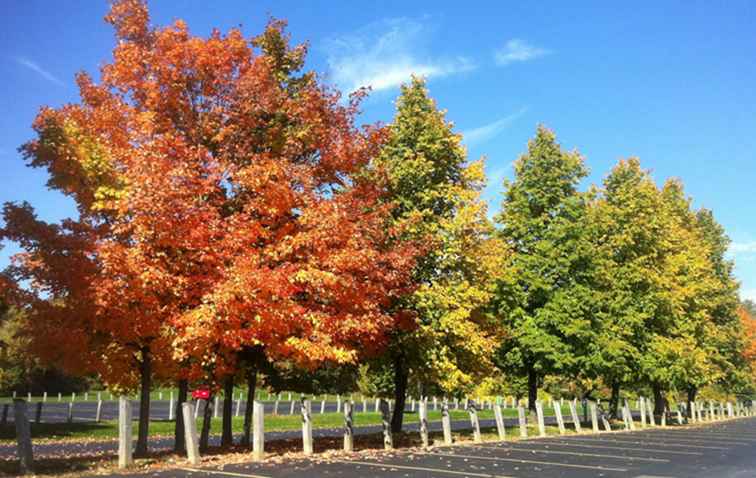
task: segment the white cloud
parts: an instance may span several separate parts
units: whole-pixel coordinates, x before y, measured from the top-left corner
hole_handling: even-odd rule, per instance
[[[519,111],[477,128],[467,130],[462,132],[464,143],[468,146],[484,142],[496,136],[511,125],[517,119],[527,112],[527,107],[523,107]]]
[[[497,64],[501,66],[505,66],[515,62],[522,62],[532,60],[550,54],[550,50],[534,46],[529,44],[523,40],[519,39],[511,39],[501,48],[494,52],[494,57]]]
[[[446,76],[472,70],[476,67],[471,60],[465,57],[431,57],[428,53],[427,42],[434,32],[427,19],[422,23],[406,18],[399,18],[375,22],[351,34],[336,38],[332,38],[324,42],[328,65],[334,82],[345,91],[350,92],[362,87],[371,87],[374,92],[395,87],[407,82],[412,74],[429,78]]]
[[[50,82],[54,83],[60,86],[65,85],[62,81],[36,63],[28,59],[21,57],[14,58],[18,64],[23,66],[35,72]]]
[[[730,244],[729,250],[729,254],[733,256],[741,255],[745,255],[749,254],[756,253],[756,241],[751,241],[749,242],[734,242]]]
[[[756,302],[756,289],[744,289],[746,290],[741,290],[740,293],[741,300],[750,300]]]

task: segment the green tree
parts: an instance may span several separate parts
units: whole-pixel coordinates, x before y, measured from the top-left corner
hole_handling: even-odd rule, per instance
[[[583,346],[590,329],[590,288],[584,284],[591,250],[583,226],[588,195],[577,191],[579,181],[588,174],[582,156],[577,152],[564,152],[557,142],[554,133],[540,125],[535,136],[528,144],[528,151],[515,162],[515,179],[504,183],[504,197],[500,214],[496,217],[502,238],[512,251],[511,264],[513,271],[511,278],[498,281],[495,310],[509,331],[499,350],[499,364],[504,370],[527,377],[529,405],[534,410],[539,386],[546,374],[572,371],[577,362],[577,350]]]
[[[492,278],[504,273],[506,255],[503,244],[495,235],[480,194],[485,182],[482,161],[469,163],[461,139],[429,96],[424,80],[414,77],[409,84],[403,86],[397,102],[397,113],[389,129],[389,138],[376,164],[376,170],[386,175],[389,193],[386,199],[394,204],[392,225],[405,231],[404,240],[421,241],[427,246],[414,272],[416,291],[401,301],[415,313],[416,322],[394,335],[388,353],[371,364],[375,387],[385,395],[392,393],[396,401],[391,429],[401,431],[405,398],[409,384],[417,385],[421,394],[436,390],[446,393],[460,393],[475,386],[479,378],[491,373],[493,366],[491,359],[501,331],[498,320],[485,312],[492,295]],[[385,380],[388,373],[393,380]]]

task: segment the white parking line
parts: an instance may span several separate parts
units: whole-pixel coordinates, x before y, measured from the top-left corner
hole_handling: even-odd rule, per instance
[[[272,478],[270,477],[261,475],[249,474],[238,473],[234,472],[230,472],[215,470],[200,469],[186,468],[179,468],[180,470],[198,473],[205,473],[211,475],[218,475],[238,477],[249,478]]]
[[[435,455],[457,458],[482,460],[491,461],[499,461],[523,464],[532,464],[550,466],[567,467],[572,468],[587,469],[605,471],[612,471],[625,472],[629,470],[625,468],[608,467],[599,465],[585,465],[556,462],[511,458],[478,456],[474,455],[465,455],[446,453],[432,453]]]
[[[727,450],[728,447],[709,446],[685,444],[679,444],[657,441],[652,441],[642,440],[644,441],[630,440],[608,439],[607,438],[597,439],[585,437],[576,437],[569,439],[586,442],[605,443],[622,443],[629,444],[648,445],[672,447],[678,447],[702,449]]]
[[[674,450],[646,449],[648,448],[632,448],[619,446],[599,445],[578,444],[561,441],[542,441],[538,444],[547,445],[567,446],[583,448],[608,449],[630,451],[647,452],[668,454],[687,455],[703,455],[703,452],[698,452]]]
[[[377,467],[389,469],[396,469],[418,471],[423,471],[455,475],[460,475],[472,477],[487,478],[513,478],[515,477],[504,475],[486,474],[470,472],[464,472],[445,469],[422,467],[417,467],[405,465],[400,465],[389,463],[369,462],[346,460],[332,460],[331,463],[339,463],[356,465]]]
[[[657,458],[636,457],[624,455],[598,454],[594,453],[557,450],[547,450],[531,448],[504,447],[493,443],[492,446],[488,446],[484,445],[478,445],[488,449],[494,449],[506,451],[513,451],[533,453],[550,454],[569,455],[601,458],[618,459],[632,461],[661,462],[669,462],[669,459]]]
[[[656,437],[664,439],[672,439],[684,442],[702,442],[706,443],[711,442],[716,442],[721,444],[736,445],[740,445],[745,446],[751,444],[751,443],[744,441],[737,441],[733,439],[729,439],[716,437],[704,437],[693,435],[693,437],[689,439],[689,435],[682,435],[658,433],[643,435],[650,438]],[[636,437],[639,435],[631,435]]]

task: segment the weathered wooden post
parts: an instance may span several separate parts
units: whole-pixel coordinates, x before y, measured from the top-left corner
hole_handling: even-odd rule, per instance
[[[132,429],[132,409],[130,401],[127,397],[121,396],[119,399],[119,436],[118,459],[118,468],[125,469],[133,464]]]
[[[573,423],[576,432],[581,434],[582,430],[580,420],[578,415],[574,401],[569,401],[568,403]]]
[[[597,408],[597,404],[594,402],[590,402],[589,404],[591,420],[592,428],[593,433],[599,433],[600,429],[599,428]]]
[[[264,457],[264,404],[256,400],[253,405],[253,459],[256,461],[261,461]]]
[[[27,404],[24,400],[18,399],[14,399],[13,403],[14,409],[14,416],[17,441],[17,449],[19,460],[19,469],[21,474],[33,473],[33,455],[30,428],[27,412]]]
[[[420,434],[422,445],[426,449],[429,445],[428,421],[427,414],[427,402],[421,400],[418,405],[419,407],[418,413],[419,415],[419,420]]]
[[[342,403],[341,399],[340,394],[337,394],[337,406],[336,413],[340,413],[341,411]]]
[[[477,405],[474,399],[468,402],[468,410],[473,431],[473,440],[475,443],[479,443],[482,441],[478,416],[477,411]]]
[[[556,402],[554,408],[555,417],[557,422],[558,428],[560,435],[564,435],[566,432],[566,430],[562,413],[561,404],[558,402]]]
[[[497,402],[494,406],[494,412],[496,425],[499,438],[502,441],[506,440],[506,433],[503,414],[502,408],[501,404]]]
[[[364,413],[368,412],[368,405],[367,400],[364,396],[362,399],[362,403],[363,407],[362,408],[362,412]]]
[[[193,411],[191,402],[185,402],[181,404],[181,411],[183,419],[186,451],[189,462],[193,465],[198,465],[200,461],[199,442],[197,432],[196,419]]]
[[[521,406],[517,407],[518,412],[519,432],[521,438],[527,438],[528,436],[527,424],[525,412],[524,408]]]
[[[44,393],[43,391],[43,396],[42,401],[45,402],[47,401],[48,392],[46,390]]]
[[[604,426],[604,430],[608,432],[612,432],[611,425],[605,414],[602,413],[601,418],[602,422]]]
[[[389,450],[393,448],[393,439],[391,431],[390,422],[390,410],[389,405],[387,401],[381,398],[380,403],[380,409],[382,417],[382,424],[384,443],[384,449]]]
[[[640,415],[640,427],[645,429],[646,425],[646,406],[644,397],[639,397],[638,401],[639,405]]]
[[[276,400],[274,402],[273,413],[271,413],[275,416],[279,415],[278,414],[279,404],[279,400],[277,397]]]
[[[216,418],[215,419],[219,418],[220,405],[219,400],[219,396],[217,393],[214,398],[213,405],[213,418]]]
[[[200,404],[203,400],[201,399],[195,400],[194,415],[195,420],[198,416],[200,405]]]
[[[666,427],[666,418],[668,410],[665,405],[660,421],[661,419],[661,427]]]
[[[303,446],[303,451],[305,455],[311,455],[313,452],[312,418],[311,415],[311,400],[302,400],[301,410],[302,422]]]
[[[537,423],[540,437],[545,437],[546,435],[544,417],[543,408],[542,403],[537,399],[535,405],[536,407]]]
[[[325,396],[324,396],[321,401],[320,414],[325,414],[326,402]]]
[[[344,413],[344,435],[343,448],[345,452],[352,452],[354,448],[353,414],[353,404],[351,400],[346,400],[343,405]]]
[[[68,405],[68,412],[67,421],[68,423],[72,423],[73,421],[73,413],[74,403],[72,400]]]
[[[171,390],[169,396],[169,413],[168,420],[172,422],[175,418],[175,406],[173,390]]]
[[[433,399],[433,407],[434,411],[437,411],[438,409],[438,401],[436,396],[434,396]]]
[[[35,418],[35,424],[38,424],[37,425],[41,423],[41,419],[43,404],[41,401],[36,403]]]
[[[451,445],[453,441],[452,439],[451,424],[451,420],[449,412],[449,402],[445,399],[442,404],[441,412],[442,414],[442,427],[444,438],[444,443],[447,445]]]
[[[377,413],[380,411],[380,399],[376,397],[374,407],[374,412]]]

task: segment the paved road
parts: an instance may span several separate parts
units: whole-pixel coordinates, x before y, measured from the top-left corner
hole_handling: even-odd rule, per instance
[[[226,465],[223,470],[190,468],[151,473],[150,477],[161,478],[191,477],[202,478],[309,478],[318,477],[379,478],[400,477],[541,478],[575,478],[580,477],[631,478],[737,478],[756,477],[756,418],[745,418],[703,426],[680,428],[657,428],[631,432],[618,432],[520,441],[437,447],[428,452],[407,451],[342,455],[336,458],[324,458],[288,460],[284,463],[274,463]]]

